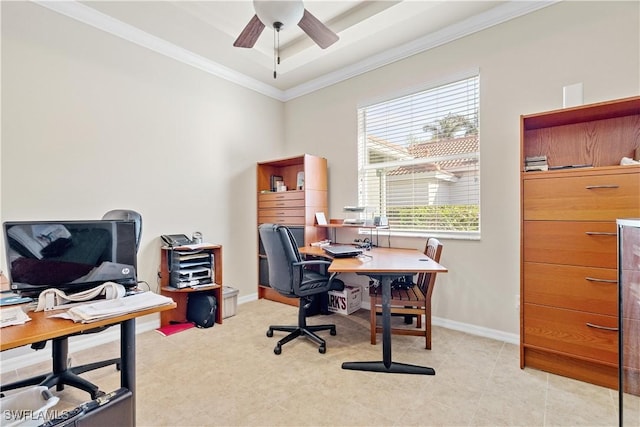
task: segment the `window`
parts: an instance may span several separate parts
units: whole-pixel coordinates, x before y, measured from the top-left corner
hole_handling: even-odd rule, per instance
[[[479,75],[470,77],[426,90],[358,109],[359,205],[365,207],[371,216],[387,216],[390,230],[394,234],[443,236],[454,238],[480,238],[479,131]]]

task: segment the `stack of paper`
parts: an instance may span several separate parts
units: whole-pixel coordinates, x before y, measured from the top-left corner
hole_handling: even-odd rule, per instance
[[[58,317],[69,319],[75,322],[88,323],[108,318],[114,317],[155,307],[174,303],[173,299],[151,292],[145,292],[121,298],[109,300],[103,300],[98,302],[81,305],[70,308],[67,312],[54,315]]]
[[[12,307],[0,310],[0,327],[23,324],[32,319],[23,311],[21,307]]]
[[[540,155],[538,156],[530,156],[525,158],[525,165],[524,172],[531,171],[545,171],[549,170],[547,159],[547,155]]]

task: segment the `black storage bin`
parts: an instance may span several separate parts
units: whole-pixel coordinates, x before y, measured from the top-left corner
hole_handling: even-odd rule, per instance
[[[200,292],[201,293],[193,293],[189,295],[187,303],[187,320],[194,323],[197,327],[206,328],[213,327],[215,323],[217,306],[217,302],[215,296],[213,295]]]

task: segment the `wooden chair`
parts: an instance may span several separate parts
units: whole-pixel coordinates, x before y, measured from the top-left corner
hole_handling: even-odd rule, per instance
[[[392,289],[391,296],[391,315],[404,315],[405,319],[409,319],[409,324],[413,323],[412,317],[416,317],[416,327],[398,328],[392,327],[392,334],[420,336],[425,336],[425,349],[431,349],[431,300],[436,278],[436,273],[420,273],[415,278],[415,283],[408,289]],[[370,286],[369,291],[371,308],[370,310],[371,344],[376,345],[376,334],[382,331],[382,325],[377,325],[377,315],[382,313],[382,290],[380,286]],[[434,261],[439,262],[443,246],[437,238],[428,238],[424,253]],[[425,315],[425,324],[423,329],[422,322],[422,315]]]

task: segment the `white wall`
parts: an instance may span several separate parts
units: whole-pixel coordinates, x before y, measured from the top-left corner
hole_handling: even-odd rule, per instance
[[[327,157],[329,161],[329,201],[331,217],[343,217],[342,206],[357,203],[357,106],[370,100],[403,91],[409,87],[420,87],[476,68],[480,69],[481,198],[481,241],[445,240],[442,261],[451,271],[438,277],[433,303],[434,315],[440,318],[513,334],[519,334],[519,312],[516,308],[516,297],[519,293],[520,258],[519,115],[562,108],[562,87],[583,81],[585,104],[640,94],[640,4],[636,2],[562,2],[536,12],[395,63],[286,103],[285,110],[285,130],[288,152],[307,152]],[[392,245],[423,249],[424,239],[392,239]]]
[[[342,216],[342,207],[357,200],[356,109],[359,104],[479,67],[481,75],[481,141],[482,241],[446,241],[442,261],[451,271],[440,276],[433,300],[436,317],[517,335],[520,318],[514,300],[519,291],[519,115],[562,107],[562,86],[583,81],[586,103],[640,94],[640,5],[636,2],[563,2],[283,104],[28,2],[2,2],[2,114],[0,219],[98,218],[110,208],[138,209],[144,216],[143,240],[139,261],[141,278],[155,287],[160,234],[202,231],[206,240],[224,245],[224,281],[240,290],[240,298],[256,293],[257,266],[253,267],[256,249],[255,162],[305,153],[325,156],[329,163],[330,217]],[[394,246],[422,248],[425,240],[391,238]]]
[[[257,268],[253,254],[257,253],[256,232],[255,165],[257,161],[281,156],[283,136],[283,106],[281,102],[228,82],[29,2],[2,2],[2,67],[1,220],[100,218],[104,212],[116,208],[132,208],[143,214],[143,238],[139,256],[139,276],[155,289],[159,260],[160,234],[202,232],[206,241],[223,244],[224,282],[240,289],[240,296],[256,293]]]

